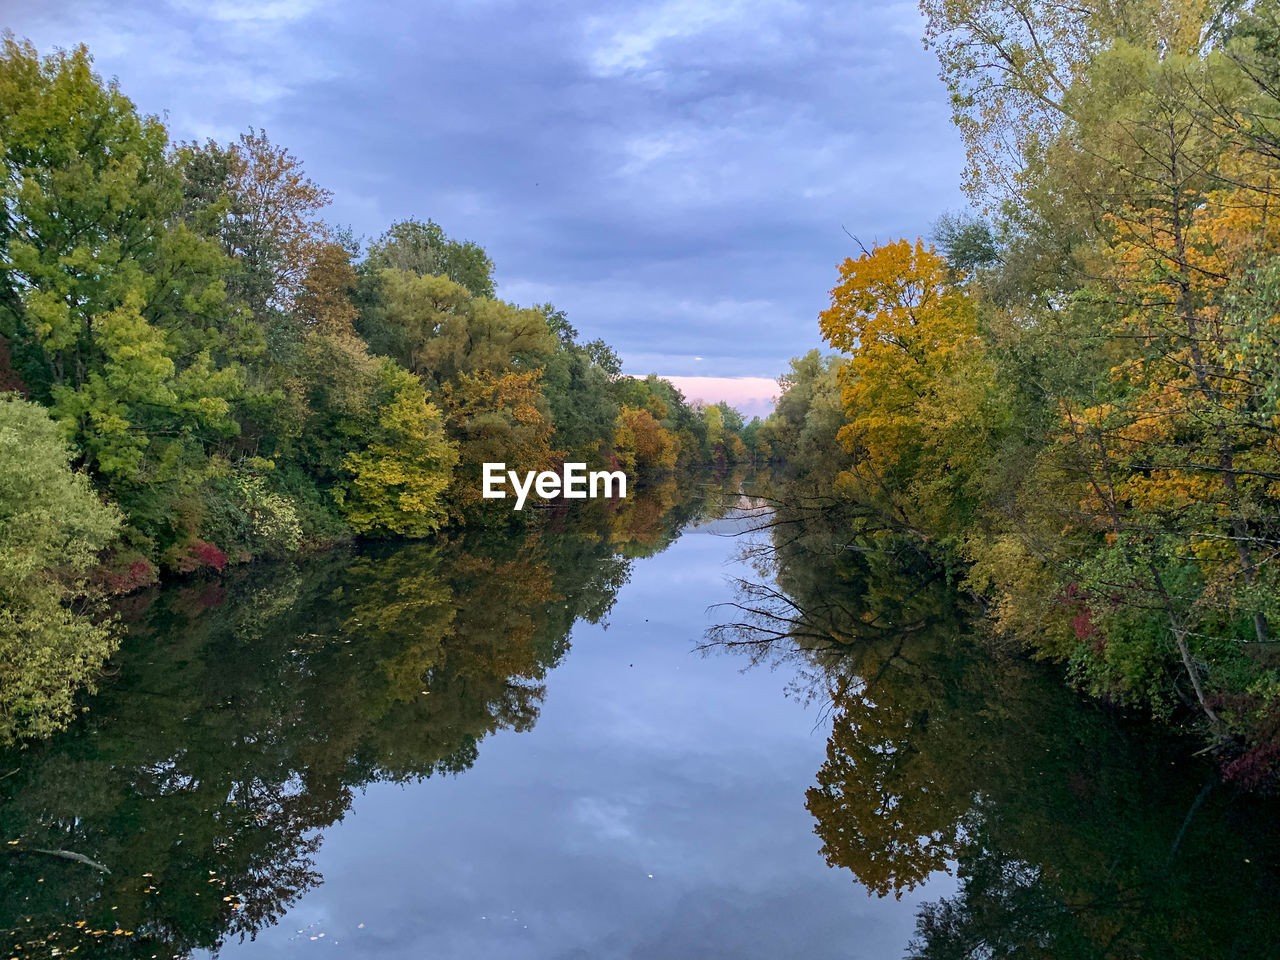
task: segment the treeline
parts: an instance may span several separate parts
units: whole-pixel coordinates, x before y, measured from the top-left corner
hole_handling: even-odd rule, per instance
[[[927,553],[984,604],[996,636],[1068,665],[1073,680],[1098,697],[1197,725],[1207,733],[1228,777],[1252,787],[1274,782],[1280,756],[1280,241],[1280,36],[1276,5],[1135,1],[1080,9],[1032,0],[925,0],[929,43],[938,53],[969,157],[966,185],[981,213],[941,218],[931,244],[901,240],[869,248],[844,262],[820,331],[838,355],[793,360],[777,410],[761,432],[802,478],[792,495],[854,504],[850,536],[874,547],[906,542]]]
[[[691,405],[667,380],[624,377],[618,355],[600,339],[585,343],[563,313],[549,304],[521,307],[497,298],[491,258],[477,244],[452,240],[434,221],[401,220],[368,247],[320,219],[331,194],[308,178],[300,160],[256,130],[231,143],[172,143],[158,118],[141,115],[115,84],[96,76],[85,48],[40,57],[30,45],[6,36],[0,58],[0,160],[3,170],[0,234],[0,731],[39,736],[66,720],[75,688],[89,677],[116,640],[68,601],[89,591],[123,592],[152,583],[166,572],[214,571],[256,557],[276,558],[358,536],[425,536],[447,523],[510,521],[510,511],[480,509],[480,463],[502,460],[521,470],[549,470],[566,459],[626,470],[643,483],[688,467],[723,466],[746,458],[741,415],[726,406]]]

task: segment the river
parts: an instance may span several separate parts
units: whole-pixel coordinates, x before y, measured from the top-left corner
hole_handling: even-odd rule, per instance
[[[835,553],[743,549],[769,536],[743,532],[760,522],[666,492],[615,512],[554,516],[528,536],[495,529],[444,543],[385,546],[233,571],[225,580],[182,583],[125,600],[130,635],[84,717],[65,735],[4,757],[0,830],[21,847],[75,852],[106,868],[35,852],[9,856],[0,890],[0,927],[14,956],[585,958],[1177,957],[1273,957],[1280,942],[1277,808],[1219,785],[1183,742],[1076,697],[1051,672],[1015,659],[993,659],[965,639],[966,614],[934,579]]]

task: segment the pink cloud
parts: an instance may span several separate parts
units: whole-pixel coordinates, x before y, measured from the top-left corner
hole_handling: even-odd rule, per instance
[[[741,411],[749,417],[756,415],[764,417],[771,411],[774,400],[780,392],[777,380],[761,377],[664,376],[691,401],[700,400],[710,404],[724,401]]]

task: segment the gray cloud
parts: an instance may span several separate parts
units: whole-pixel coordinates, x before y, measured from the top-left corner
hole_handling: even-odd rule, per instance
[[[481,242],[497,262],[501,295],[521,301],[553,300],[587,333],[617,344],[632,373],[773,376],[795,354],[818,344],[816,318],[835,279],[835,264],[855,249],[844,228],[866,241],[921,234],[938,213],[962,203],[956,187],[961,156],[931,55],[920,47],[922,24],[913,3],[818,4],[768,0],[679,0],[645,5],[602,2],[533,5],[497,0],[459,4],[386,3],[374,6],[314,0],[239,0],[100,3],[18,0],[5,23],[44,50],[86,41],[98,62],[148,112],[165,112],[174,137],[228,139],[249,126],[261,127],[304,159],[312,176],[336,193],[330,219],[374,236],[395,218],[431,216],[452,234]]]

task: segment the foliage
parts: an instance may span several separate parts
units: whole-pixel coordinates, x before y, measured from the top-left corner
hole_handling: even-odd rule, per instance
[[[371,270],[394,269],[411,272],[420,276],[443,276],[464,287],[475,297],[493,298],[495,294],[494,265],[480,245],[467,241],[458,242],[447,238],[441,226],[429,219],[425,223],[417,220],[407,220],[394,223],[370,248],[366,264]]]
[[[859,502],[877,505],[888,523],[930,538],[951,533],[951,524],[963,525],[971,518],[989,431],[984,392],[993,377],[984,356],[973,302],[950,281],[945,260],[921,242],[896,241],[841,264],[841,283],[832,290],[832,306],[821,315],[820,328],[830,344],[850,355],[840,374],[846,422],[837,435],[853,462],[837,479],[837,487]]]
[[[310,178],[300,158],[254,128],[230,142],[172,144],[160,119],[142,115],[116,85],[97,76],[84,46],[40,57],[31,45],[5,35],[0,65],[0,388],[20,390],[47,411],[69,444],[74,490],[92,489],[118,504],[124,523],[111,547],[100,504],[67,494],[59,509],[82,510],[102,566],[90,572],[84,557],[48,561],[39,574],[50,582],[0,601],[11,647],[24,630],[41,636],[26,647],[50,662],[35,666],[11,650],[9,671],[29,679],[5,684],[7,725],[0,738],[44,733],[69,715],[71,697],[109,650],[111,633],[66,607],[75,583],[123,593],[154,582],[162,573],[209,576],[255,558],[283,559],[313,547],[364,537],[425,536],[468,518],[480,497],[480,464],[491,460],[538,472],[570,458],[613,469],[624,459],[653,481],[664,482],[676,467],[746,458],[740,417],[726,407],[717,412],[732,425],[715,451],[707,443],[704,419],[666,380],[626,378],[618,355],[600,339],[585,340],[552,303],[523,307],[496,298],[493,261],[479,244],[452,240],[434,220],[397,220],[362,256],[359,241],[322,219],[332,194]],[[42,447],[43,467],[67,458]]]
[[[103,660],[118,642],[113,625],[99,622],[71,605],[85,574],[120,529],[119,511],[100,502],[85,475],[71,470],[72,456],[57,426],[42,408],[10,394],[0,394],[0,743],[45,736],[65,725],[73,715],[74,695],[80,687],[92,687]]]
[[[0,63],[0,120],[6,224],[4,292],[0,297],[0,332],[14,340],[23,377],[37,398],[50,404],[88,466],[117,491],[139,482],[170,479],[204,444],[236,431],[229,405],[240,389],[241,373],[232,356],[219,356],[225,313],[220,272],[225,262],[216,249],[171,219],[181,201],[180,181],[167,157],[165,128],[154,118],[142,118],[114,85],[103,85],[92,73],[84,47],[39,59],[33,48],[8,36]],[[183,336],[171,331],[179,322],[189,329]]]
[[[862,545],[909,542],[985,599],[994,643],[1017,645],[1066,664],[1074,682],[1099,697],[1202,729],[1227,772],[1258,786],[1276,785],[1280,746],[1273,647],[1280,592],[1280,465],[1276,317],[1280,230],[1275,216],[1280,62],[1274,6],[1126,3],[1078,8],[1025,0],[927,0],[928,42],[937,51],[969,157],[966,188],[989,205],[985,216],[947,214],[934,229],[942,255],[920,242],[895,241],[846,260],[819,329],[842,355],[840,417],[822,418],[829,377],[816,354],[794,362],[775,413],[759,431],[810,482],[802,496],[852,503],[848,536]],[[840,442],[848,458],[836,473],[804,431]]]
[[[369,433],[368,447],[344,457],[343,466],[352,478],[336,495],[348,522],[359,532],[377,531],[420,537],[437,529],[445,516],[443,500],[458,453],[445,437],[443,419],[437,407],[427,401],[415,377],[385,360],[379,371],[379,391],[388,396],[376,398],[377,419]]]
[[[649,410],[624,406],[619,413],[614,444],[624,470],[636,472],[643,476],[667,473],[675,469],[680,443],[659,421]]]

